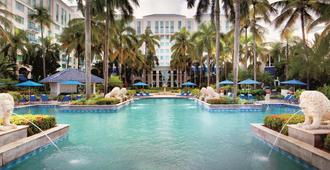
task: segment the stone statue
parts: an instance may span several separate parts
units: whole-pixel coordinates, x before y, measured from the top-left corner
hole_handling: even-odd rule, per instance
[[[0,93],[0,115],[3,119],[3,126],[0,126],[0,130],[2,131],[11,129],[15,129],[17,126],[15,124],[11,124],[10,121],[10,117],[13,111],[15,103],[13,98],[10,94],[6,93]]]
[[[211,87],[203,88],[205,87],[203,87],[200,92],[200,94],[201,94],[199,99],[202,100],[207,101],[209,99],[219,98],[220,96],[220,94],[216,93],[214,89]]]
[[[322,120],[330,120],[330,102],[324,94],[320,92],[316,91],[304,91],[300,96],[300,102],[299,106],[300,106],[305,116],[305,120],[303,124],[301,125],[300,123],[300,127],[307,129],[329,128],[330,128],[330,125],[322,125]]]
[[[117,87],[114,87],[111,91],[111,92],[105,95],[105,98],[115,98],[119,100],[121,101],[119,102],[122,102],[127,99],[127,92],[126,88],[119,89],[121,88]]]

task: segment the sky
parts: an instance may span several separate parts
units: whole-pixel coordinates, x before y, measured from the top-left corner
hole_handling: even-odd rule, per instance
[[[195,14],[196,8],[191,9],[187,9],[187,5],[186,0],[139,0],[139,6],[134,7],[134,16],[137,18],[141,18],[146,15],[155,14],[179,14],[184,15],[188,17],[193,17]],[[275,29],[273,25],[274,24],[270,25],[264,25],[267,29],[268,27],[268,32],[266,32],[265,37],[266,41],[279,41],[280,39],[280,30],[282,29]],[[300,36],[301,34],[301,30],[298,22],[294,34]],[[309,40],[313,38],[313,33],[310,33],[308,36]],[[71,1],[71,4],[75,4],[75,0],[63,0],[68,2]],[[269,0],[271,3],[277,0]]]

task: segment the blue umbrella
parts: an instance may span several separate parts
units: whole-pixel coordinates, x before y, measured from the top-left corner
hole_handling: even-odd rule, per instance
[[[20,87],[40,87],[45,85],[29,80],[24,82],[16,84],[15,86]]]
[[[148,86],[148,84],[142,82],[138,82],[138,83],[133,84],[133,86],[143,86],[141,87],[145,86]]]
[[[247,80],[244,80],[238,83],[240,85],[248,85],[261,84],[260,82],[250,79],[245,79]]]
[[[196,86],[196,84],[191,82],[186,82],[181,85],[183,86]]]
[[[84,84],[78,81],[72,80],[67,80],[69,81],[64,81],[59,84],[66,85],[84,85]]]
[[[290,85],[297,85],[306,86],[307,84],[298,80],[292,79],[294,80],[290,80],[282,82],[281,83],[281,84]]]
[[[221,85],[233,85],[234,83],[232,81],[228,80],[225,80],[218,83]]]

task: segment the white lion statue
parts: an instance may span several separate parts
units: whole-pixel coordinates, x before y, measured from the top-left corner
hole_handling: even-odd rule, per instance
[[[0,115],[3,119],[3,126],[0,127],[0,129],[1,131],[6,130],[13,129],[17,127],[15,124],[11,124],[10,121],[10,117],[13,111],[15,103],[13,98],[10,94],[6,93],[0,93]]]
[[[120,100],[120,102],[125,101],[123,100],[127,99],[127,89],[125,88],[120,89],[119,87],[114,87],[111,91],[111,92],[105,95],[105,98],[115,98]]]
[[[212,87],[207,87],[207,95],[205,99],[206,100],[210,99],[219,98],[220,96],[221,95],[216,92],[215,91]]]
[[[330,128],[330,125],[321,125],[323,119],[324,120],[330,120],[330,102],[324,94],[320,92],[316,91],[304,91],[300,96],[300,106],[305,116],[305,120],[303,124],[302,125],[300,124],[301,127],[305,129],[311,129],[326,128]]]
[[[207,90],[204,86],[200,91],[200,97],[199,98],[200,100],[204,100],[207,95]]]

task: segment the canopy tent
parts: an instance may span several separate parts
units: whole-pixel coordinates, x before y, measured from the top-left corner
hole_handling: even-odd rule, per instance
[[[196,86],[196,84],[191,82],[186,82],[181,85],[183,86],[187,86],[187,87],[191,86],[192,87]]]
[[[256,84],[257,85],[262,83],[259,82],[251,79],[248,79],[244,80],[238,83],[240,85],[255,85]]]
[[[44,83],[49,83],[51,89],[50,93],[52,96],[56,96],[62,93],[76,93],[77,91],[77,86],[80,85],[84,84],[86,81],[85,74],[86,73],[82,71],[77,69],[69,68],[48,77],[47,77],[39,82]],[[103,79],[92,74],[91,78],[91,82],[93,86],[93,92],[95,95],[96,91],[96,84],[101,83],[103,83]]]
[[[224,80],[224,81],[219,82],[219,85],[233,85],[234,83],[232,81],[228,80]]]
[[[289,80],[282,82],[281,83],[281,84],[288,85],[295,85],[306,86],[307,84],[298,80],[292,79],[294,80]]]

